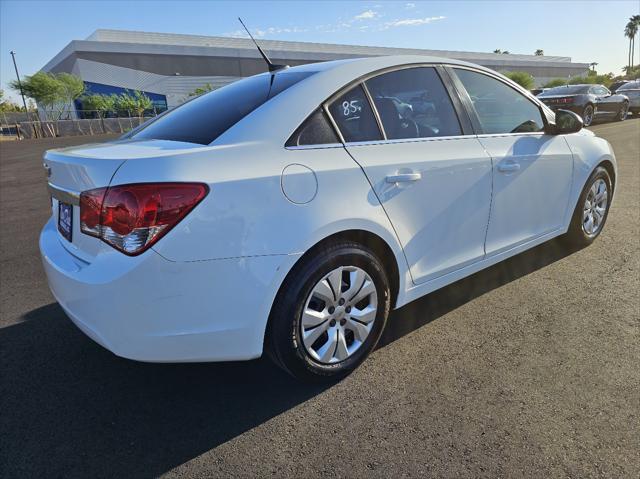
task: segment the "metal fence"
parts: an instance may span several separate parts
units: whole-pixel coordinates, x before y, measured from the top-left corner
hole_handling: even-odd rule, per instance
[[[108,112],[92,110],[80,110],[73,112],[55,112],[55,116],[43,111],[26,114],[21,112],[22,117],[11,118],[16,121],[9,123],[7,116],[0,116],[0,124],[1,134],[15,136],[19,139],[45,138],[71,136],[93,135],[113,133],[118,134],[124,133],[138,126],[161,112],[156,109],[146,111],[140,116],[131,111]],[[41,118],[56,118],[45,120]]]

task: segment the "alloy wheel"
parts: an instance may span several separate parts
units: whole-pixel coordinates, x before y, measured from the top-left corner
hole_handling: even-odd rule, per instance
[[[323,364],[334,364],[345,360],[353,355],[362,345],[370,334],[377,316],[378,304],[378,295],[373,279],[362,269],[355,266],[342,266],[333,270],[322,278],[313,288],[305,303],[300,323],[302,340],[306,352],[314,360]]]
[[[590,105],[589,105],[584,109],[583,116],[583,122],[584,126],[590,126],[593,120],[594,108]]]
[[[607,210],[608,200],[608,190],[606,182],[602,178],[598,178],[592,185],[587,195],[583,209],[583,214],[582,227],[585,234],[590,237],[597,235],[601,228]]]

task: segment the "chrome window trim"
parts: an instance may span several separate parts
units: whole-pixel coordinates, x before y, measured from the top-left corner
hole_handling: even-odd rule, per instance
[[[391,144],[414,143],[418,143],[438,141],[450,141],[464,139],[473,139],[477,138],[477,135],[456,135],[454,136],[428,137],[418,138],[409,138],[381,140],[373,140],[357,142],[349,142],[345,143],[345,146],[357,146],[380,145]]]
[[[329,144],[316,144],[308,145],[286,146],[285,149],[287,150],[299,150],[318,149],[341,148],[344,146],[344,143],[331,143]]]
[[[80,193],[76,191],[56,186],[48,182],[48,190],[51,196],[60,202],[71,204],[77,206],[80,204]]]

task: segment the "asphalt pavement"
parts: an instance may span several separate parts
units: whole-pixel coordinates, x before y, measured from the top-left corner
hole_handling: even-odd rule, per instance
[[[638,478],[640,474],[640,119],[600,125],[591,128],[613,144],[619,163],[618,191],[603,234],[591,247],[569,253],[554,240],[392,312],[382,344],[356,373],[331,387],[299,384],[264,360],[241,363],[167,365],[138,363],[116,357],[83,335],[68,319],[48,291],[37,249],[38,232],[50,214],[41,157],[45,148],[99,141],[99,137],[0,143],[0,477],[253,477],[584,477]],[[95,308],[107,308],[119,298],[106,298]]]

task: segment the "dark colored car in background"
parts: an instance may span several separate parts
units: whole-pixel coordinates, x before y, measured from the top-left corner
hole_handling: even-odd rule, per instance
[[[621,86],[617,89],[616,93],[628,97],[629,101],[629,110],[635,115],[640,113],[640,80],[635,80],[626,82]]]
[[[613,94],[603,85],[585,84],[581,85],[569,85],[552,88],[539,94],[538,98],[553,110],[562,109],[573,111],[581,116],[585,126],[591,125],[594,120],[609,119],[622,121],[626,118],[629,107],[629,97],[619,94]]]

